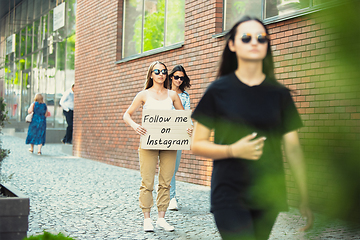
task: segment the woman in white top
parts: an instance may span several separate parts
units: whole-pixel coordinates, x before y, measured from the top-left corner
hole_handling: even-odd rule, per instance
[[[150,210],[153,205],[153,201],[152,194],[157,163],[159,158],[159,184],[157,194],[158,219],[156,223],[157,227],[161,228],[167,231],[173,231],[174,227],[167,223],[164,218],[170,199],[170,184],[175,168],[176,154],[176,150],[149,150],[139,148],[139,153],[140,171],[142,179],[140,190],[139,202],[144,215],[144,232],[153,231],[153,226],[150,217]],[[158,61],[152,63],[149,67],[145,84],[144,90],[138,93],[129,107],[126,111],[123,116],[124,121],[133,128],[136,133],[140,135],[145,135],[147,130],[139,124],[133,121],[132,116],[141,105],[145,109],[153,109],[170,110],[174,107],[178,110],[184,110],[178,94],[174,91],[168,89],[169,79],[167,69],[165,64]]]

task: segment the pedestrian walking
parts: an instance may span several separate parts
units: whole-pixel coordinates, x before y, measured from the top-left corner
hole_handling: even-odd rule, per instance
[[[178,95],[185,110],[190,110],[190,98],[189,93],[184,90],[191,86],[189,78],[183,66],[181,65],[176,65],[172,70],[169,75],[170,84],[169,85],[171,90],[175,91]],[[177,150],[175,170],[170,184],[171,185],[170,192],[170,201],[168,209],[171,210],[178,210],[178,206],[176,196],[176,183],[175,176],[178,170],[180,163],[182,151],[181,150]],[[192,128],[190,130],[192,133]]]
[[[46,135],[46,127],[47,107],[43,100],[43,96],[40,94],[36,94],[34,100],[34,101],[30,106],[28,110],[29,114],[33,113],[33,116],[28,128],[28,131],[26,140],[26,144],[30,144],[31,148],[30,146],[29,152],[33,153],[34,149],[34,145],[38,145],[38,155],[41,155],[41,148],[45,145]]]
[[[313,221],[311,210],[309,209],[303,157],[297,131],[303,125],[288,89],[275,80],[273,62],[268,31],[262,22],[256,18],[244,17],[228,32],[226,45],[223,51],[217,78],[208,88],[191,116],[196,120],[191,148],[194,154],[214,159],[211,183],[211,211],[214,216],[217,227],[223,239],[268,239],[273,225],[279,212],[287,210],[285,181],[281,143],[283,141],[285,155],[298,185],[301,198],[300,212],[307,218],[307,224],[302,230],[310,228]],[[208,141],[212,130],[214,130],[214,142]]]
[[[65,144],[72,144],[73,126],[74,103],[74,85],[73,83],[72,87],[65,92],[64,93],[60,100],[60,104],[63,109],[63,113],[66,119],[66,121],[68,125],[66,131],[66,133],[63,139],[61,139],[61,142]]]
[[[176,157],[176,150],[150,150],[139,148],[139,156],[141,179],[140,194],[139,198],[140,206],[144,215],[144,224],[143,222],[144,231],[155,231],[150,216],[150,210],[153,205],[153,199],[152,194],[156,168],[159,158],[159,182],[156,201],[158,210],[158,218],[156,226],[167,231],[173,231],[174,227],[169,224],[164,218],[170,199],[170,183],[174,172]],[[184,109],[176,92],[168,89],[169,81],[168,72],[165,64],[161,62],[157,61],[150,64],[147,74],[144,90],[138,93],[129,107],[124,114],[123,118],[126,123],[133,128],[136,133],[140,135],[145,135],[147,131],[145,128],[133,121],[132,116],[141,105],[145,109],[151,109],[172,110],[173,106],[180,111]]]

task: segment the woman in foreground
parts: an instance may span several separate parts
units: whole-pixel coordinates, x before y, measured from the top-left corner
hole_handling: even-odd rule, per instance
[[[234,25],[227,35],[228,39],[222,56],[217,80],[210,85],[193,113],[192,118],[196,120],[192,143],[192,150],[194,154],[214,159],[211,183],[211,211],[214,215],[216,224],[223,239],[268,239],[273,225],[279,212],[287,210],[286,193],[281,142],[283,142],[287,160],[297,182],[301,196],[300,212],[309,220],[303,231],[312,226],[312,213],[308,206],[308,200],[302,151],[300,146],[297,130],[303,125],[288,89],[277,82],[274,75],[274,68],[268,32],[262,22],[255,18],[245,17]],[[214,142],[208,140],[213,129],[215,134]]]

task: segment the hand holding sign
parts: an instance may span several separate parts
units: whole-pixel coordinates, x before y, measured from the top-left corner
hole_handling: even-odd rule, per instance
[[[191,123],[191,110],[148,110],[144,109],[142,115],[142,125],[147,131],[147,133],[141,137],[141,148],[146,149],[178,150],[190,150],[191,138],[188,130],[192,128]]]

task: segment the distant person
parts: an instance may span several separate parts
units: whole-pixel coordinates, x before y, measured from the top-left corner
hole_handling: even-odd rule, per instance
[[[192,152],[197,155],[213,159],[213,168],[211,182],[211,211],[214,216],[217,227],[223,240],[232,239],[268,239],[270,233],[279,212],[288,210],[282,150],[282,141],[287,161],[298,185],[301,198],[300,213],[307,218],[307,224],[302,230],[310,228],[314,219],[309,206],[305,176],[305,169],[301,147],[299,142],[298,129],[302,126],[302,122],[288,89],[276,81],[268,31],[262,22],[256,18],[244,17],[234,25],[227,35],[227,41],[221,59],[218,77],[208,88],[192,114],[192,118],[196,120],[192,142]],[[212,130],[214,131],[214,141],[209,140]]]
[[[32,154],[34,150],[34,145],[38,145],[38,155],[41,155],[41,148],[45,145],[46,133],[46,123],[47,111],[47,107],[43,100],[43,96],[40,94],[36,94],[34,101],[30,106],[28,110],[29,114],[33,113],[33,116],[28,128],[28,131],[26,140],[26,144],[30,144],[31,146],[29,150]]]
[[[177,93],[185,110],[190,110],[190,98],[189,93],[184,90],[191,86],[189,78],[183,66],[181,65],[176,65],[172,70],[169,75],[170,85],[170,89]],[[176,157],[176,162],[174,174],[171,181],[170,197],[170,201],[168,209],[171,210],[178,210],[178,206],[176,196],[176,183],[175,176],[179,168],[182,151],[178,149]],[[190,130],[192,133],[192,128]]]
[[[60,100],[60,104],[63,109],[63,114],[65,115],[66,121],[68,125],[66,131],[64,138],[60,141],[64,144],[72,144],[73,126],[73,117],[74,111],[73,113],[74,107],[74,83],[71,88],[66,91],[63,95]]]
[[[170,183],[174,173],[176,157],[176,150],[155,150],[143,149],[139,146],[139,156],[141,179],[140,194],[139,198],[140,206],[144,215],[144,220],[143,227],[145,232],[155,231],[150,216],[150,211],[153,204],[153,190],[156,167],[159,160],[159,183],[157,191],[157,197],[156,201],[158,210],[158,218],[156,226],[167,231],[173,231],[174,227],[169,224],[164,218],[170,201]],[[136,133],[140,135],[145,135],[147,130],[139,124],[133,121],[132,116],[139,108],[155,110],[172,110],[173,106],[180,111],[184,109],[176,92],[168,89],[169,80],[166,65],[161,62],[157,61],[150,64],[148,70],[144,90],[138,93],[129,107],[124,114],[123,118],[126,123],[133,128]]]

